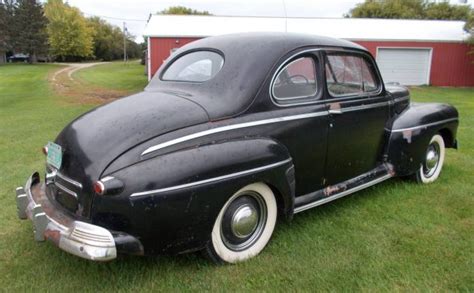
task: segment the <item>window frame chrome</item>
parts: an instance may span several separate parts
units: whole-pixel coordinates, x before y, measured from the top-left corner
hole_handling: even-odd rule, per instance
[[[269,96],[272,103],[279,107],[289,107],[293,106],[302,105],[316,104],[322,100],[323,92],[323,86],[321,83],[321,79],[323,82],[321,75],[318,76],[317,68],[321,66],[321,56],[315,54],[323,50],[323,48],[312,48],[297,52],[293,54],[289,57],[284,60],[277,68],[274,73],[270,81],[269,90]],[[315,79],[317,83],[317,92],[313,96],[299,97],[281,98],[277,98],[274,94],[274,84],[279,74],[289,65],[295,61],[307,57],[314,59],[313,60],[315,71]]]
[[[278,101],[283,101],[301,99],[308,99],[316,96],[318,93],[320,89],[320,85],[318,83],[318,78],[316,70],[317,63],[314,57],[312,56],[303,56],[296,58],[289,62],[279,70],[275,78],[273,81],[271,89],[273,98]],[[316,90],[313,94],[304,96],[296,96],[281,98],[283,97],[278,97],[275,93],[275,83],[281,73],[294,63],[304,59],[309,58],[312,62],[313,69],[316,86]]]

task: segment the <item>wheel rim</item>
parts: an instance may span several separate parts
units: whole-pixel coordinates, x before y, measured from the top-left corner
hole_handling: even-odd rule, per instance
[[[434,175],[439,165],[440,157],[440,148],[439,144],[435,141],[428,146],[425,157],[425,161],[423,165],[423,172],[426,178],[429,178]]]
[[[253,245],[260,237],[264,229],[267,217],[267,207],[261,195],[255,192],[246,192],[232,201],[227,208],[224,214],[221,226],[221,237],[226,247],[234,251],[242,251]]]

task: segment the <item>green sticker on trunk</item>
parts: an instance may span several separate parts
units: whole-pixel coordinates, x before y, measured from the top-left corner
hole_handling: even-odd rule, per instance
[[[47,163],[51,165],[59,170],[61,166],[62,160],[62,150],[61,146],[52,142],[48,142],[47,147]]]

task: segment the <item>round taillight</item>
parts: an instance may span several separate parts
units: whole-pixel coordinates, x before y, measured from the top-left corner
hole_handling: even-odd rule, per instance
[[[47,146],[43,146],[42,149],[43,154],[46,155],[48,154],[48,147]]]
[[[98,195],[103,195],[105,192],[105,188],[104,184],[100,181],[96,181],[93,186],[94,188],[95,193],[100,194]]]

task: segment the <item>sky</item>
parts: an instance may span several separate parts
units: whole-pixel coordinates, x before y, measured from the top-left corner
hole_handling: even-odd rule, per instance
[[[261,0],[149,0],[66,0],[71,5],[77,7],[83,12],[85,16],[99,16],[111,23],[122,27],[124,21],[128,30],[136,37],[136,41],[143,42],[142,34],[150,13],[155,13],[172,6],[184,6],[199,10],[206,10],[215,15],[267,16],[310,17],[341,17],[358,3],[364,0]],[[474,0],[467,0],[467,4],[473,5]],[[453,4],[461,2],[458,0],[449,0]]]

